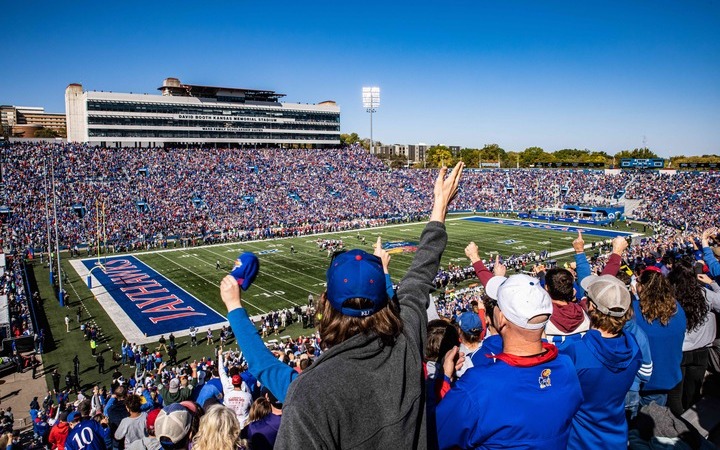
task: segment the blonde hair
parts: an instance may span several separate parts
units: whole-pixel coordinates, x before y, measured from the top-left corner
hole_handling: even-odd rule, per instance
[[[233,411],[226,407],[221,405],[215,405],[206,410],[200,421],[199,430],[193,441],[193,450],[202,450],[237,449],[239,442],[240,430],[240,425],[236,415]]]

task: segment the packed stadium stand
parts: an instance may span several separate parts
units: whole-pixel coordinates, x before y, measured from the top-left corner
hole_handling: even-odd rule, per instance
[[[53,214],[51,202],[46,213],[46,195],[54,175],[61,246],[70,248],[91,246],[96,241],[98,216],[102,225],[101,237],[116,251],[165,245],[182,239],[195,242],[285,236],[376,225],[399,220],[416,220],[429,212],[431,198],[425,190],[434,175],[432,170],[402,169],[389,171],[381,161],[358,147],[327,150],[287,149],[231,149],[183,148],[173,149],[99,148],[73,144],[16,144],[3,148],[4,213],[9,215],[3,237],[7,244],[40,249],[47,248],[46,214]],[[713,206],[720,195],[715,174],[688,172],[666,175],[651,172],[514,169],[467,171],[453,209],[481,211],[525,211],[568,204],[597,205],[617,204],[619,191],[633,204],[633,218],[665,223],[680,228],[697,229],[716,222],[718,214]],[[686,215],[687,208],[700,209],[698,214]],[[54,171],[49,169],[52,156]]]
[[[515,272],[507,281],[533,275],[527,295],[537,297],[540,283],[549,288],[542,299],[552,311],[541,326],[560,351],[573,356],[602,331],[609,342],[608,320],[596,312],[601,293],[582,296],[592,273],[626,280],[635,298],[635,313],[625,304],[620,327],[634,314],[648,331],[644,342],[628,346],[633,365],[596,375],[601,382],[582,378],[601,365],[583,368],[591,356],[576,359],[578,379],[562,382],[562,370],[574,372],[570,363],[535,372],[528,378],[535,389],[560,389],[562,400],[552,403],[567,419],[541,448],[584,447],[597,438],[580,419],[590,413],[592,426],[614,423],[599,435],[634,448],[650,448],[654,440],[708,444],[715,415],[692,405],[712,404],[684,384],[702,382],[706,368],[720,374],[720,346],[709,302],[720,306],[720,265],[713,253],[720,240],[704,229],[717,225],[720,188],[715,172],[533,169],[464,170],[451,210],[491,214],[565,210],[562,205],[581,205],[586,208],[624,205],[626,217],[648,222],[648,234],[628,242],[621,237],[599,243],[589,258],[580,232],[573,244],[575,262],[562,268],[543,265],[553,255],[547,250],[509,256],[502,265],[481,261],[470,243],[456,265],[438,266],[446,234],[437,217],[427,225],[417,257],[437,256],[408,270],[423,274],[422,289],[434,288],[430,310],[416,308],[422,321],[402,325],[455,339],[477,371],[442,363],[439,338],[420,343],[422,359],[391,368],[417,382],[424,370],[427,403],[413,414],[428,418],[428,427],[410,427],[408,436],[418,437],[392,445],[360,445],[356,448],[427,448],[474,447],[484,441],[455,443],[456,425],[466,423],[479,408],[457,413],[465,401],[463,387],[481,370],[518,364],[503,346],[509,325],[493,330],[493,304],[488,296],[494,273]],[[0,332],[5,345],[0,374],[36,370],[43,354],[46,333],[34,315],[43,311],[38,293],[31,290],[24,259],[48,250],[48,224],[56,213],[60,246],[74,253],[97,246],[99,236],[114,251],[311,234],[425,219],[439,200],[430,190],[438,170],[410,169],[389,170],[383,162],[359,147],[328,149],[104,148],[76,144],[17,144],[2,147],[2,245],[8,252],[0,279]],[[32,428],[23,441],[24,448],[45,448],[67,441],[69,448],[96,435],[108,443],[101,448],[175,448],[202,447],[218,428],[210,420],[224,420],[235,424],[221,448],[315,448],[320,434],[289,428],[309,421],[297,419],[309,402],[296,400],[304,392],[326,399],[301,383],[333,359],[361,336],[354,335],[334,345],[323,332],[324,315],[313,313],[329,300],[308,298],[308,306],[266,312],[258,330],[242,307],[233,308],[227,285],[239,290],[236,279],[226,277],[220,291],[231,327],[222,326],[218,342],[209,329],[204,336],[190,323],[189,340],[177,345],[172,333],[157,346],[123,341],[96,352],[95,341],[103,342],[103,332],[78,306],[76,323],[93,356],[83,373],[77,356],[67,364],[64,388],[57,367],[48,377],[53,386],[41,402],[36,396],[29,406]],[[674,348],[654,334],[665,325],[642,315],[652,314],[651,304],[666,300],[655,294],[693,286],[678,298],[672,320]],[[403,291],[413,280],[404,278],[395,292],[380,289],[383,302],[394,296],[403,312],[428,294]],[[90,370],[105,374],[104,352],[113,368],[111,387],[80,387],[79,375]],[[225,345],[228,338],[236,341],[197,362],[178,361],[178,347]],[[630,383],[647,371],[674,376],[664,389],[645,391]],[[305,336],[259,340],[295,321],[316,330]],[[525,321],[544,353],[533,353],[531,367],[551,363],[557,352],[540,343],[540,329],[529,323]],[[707,358],[700,374],[676,374],[699,351]],[[629,434],[625,414],[666,421],[671,432],[632,420]],[[555,279],[568,275],[569,298],[556,299]],[[496,403],[493,416],[501,429],[513,421]],[[673,362],[656,350],[652,357],[641,353],[654,344],[675,355]],[[13,431],[13,413],[0,410],[3,429]],[[265,363],[283,376],[269,377],[256,358],[268,353]],[[544,421],[519,421],[520,429],[540,423],[537,433],[548,434]],[[378,433],[377,442],[395,442],[402,433]],[[541,396],[532,393],[508,409],[514,416],[515,408]],[[683,269],[683,259],[702,267],[702,285],[691,265]],[[62,330],[49,329],[71,337],[69,311]],[[645,332],[628,329],[613,336],[643,336]],[[397,335],[391,346],[366,346],[390,351],[402,341]],[[383,384],[377,388],[383,398],[396,391]],[[330,405],[314,413],[342,415]],[[613,393],[587,387],[615,385]],[[492,374],[477,385],[506,378]],[[626,272],[637,274],[638,291]],[[343,429],[342,436],[366,436]],[[667,279],[679,286],[659,286]],[[133,433],[127,428],[139,417]],[[499,442],[492,433],[485,442]],[[581,405],[579,387],[587,397]],[[425,322],[432,311],[437,320]],[[380,417],[392,408],[379,408]]]

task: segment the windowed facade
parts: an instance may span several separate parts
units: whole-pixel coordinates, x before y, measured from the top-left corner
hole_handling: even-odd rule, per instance
[[[331,147],[340,145],[340,110],[334,102],[314,104],[280,103],[277,99],[283,95],[270,91],[251,91],[236,89],[189,86],[184,85],[162,95],[132,94],[105,92],[83,92],[81,85],[69,85],[66,91],[66,111],[68,122],[68,137],[69,141],[94,143],[107,146],[162,146],[172,144],[212,145],[225,144],[247,146],[286,146]],[[203,97],[175,94],[189,91],[202,89]],[[213,89],[222,89],[227,94],[213,96]]]

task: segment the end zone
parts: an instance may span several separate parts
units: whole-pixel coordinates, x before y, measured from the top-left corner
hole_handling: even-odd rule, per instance
[[[188,335],[190,326],[194,326],[201,332],[211,328],[215,329],[228,324],[225,317],[135,257],[128,255],[105,258],[102,267],[98,267],[97,259],[71,260],[71,264],[84,281],[89,275],[93,286],[92,293],[121,332],[127,341],[135,343],[145,343],[157,341],[160,335],[167,335],[172,333],[178,337]]]

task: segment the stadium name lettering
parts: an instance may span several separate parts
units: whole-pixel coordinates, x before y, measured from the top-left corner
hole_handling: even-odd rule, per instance
[[[152,279],[151,275],[146,273],[139,269],[128,260],[119,259],[108,261],[104,271],[113,283],[121,283],[125,286],[119,290],[145,314],[149,314],[149,320],[156,325],[158,322],[194,316],[203,316],[206,314],[195,311],[191,306],[182,306],[185,302],[173,294],[169,294],[169,290],[156,280]]]
[[[288,121],[288,119],[282,120],[275,118],[255,117],[223,115],[202,115],[182,114],[178,114],[173,117],[180,120],[198,120],[211,121],[234,122],[257,122],[274,123],[282,121]]]
[[[208,131],[231,132],[235,133],[239,132],[263,132],[263,129],[255,128],[247,128],[225,127],[202,127],[201,130],[204,131]]]

